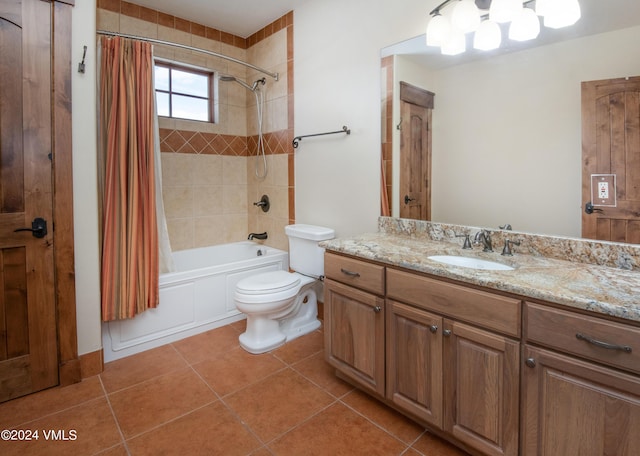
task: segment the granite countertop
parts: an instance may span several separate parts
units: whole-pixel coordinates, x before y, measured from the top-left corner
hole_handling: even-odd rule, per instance
[[[476,245],[473,250],[462,250],[462,240],[441,239],[437,240],[385,231],[323,241],[321,246],[329,250],[433,275],[540,300],[629,320],[640,323],[640,271],[554,258],[517,252],[514,246],[514,256],[500,256],[501,247],[494,246],[494,252],[484,252]],[[454,255],[478,258],[506,264],[516,269],[507,271],[474,269],[449,265],[429,259],[433,255]]]

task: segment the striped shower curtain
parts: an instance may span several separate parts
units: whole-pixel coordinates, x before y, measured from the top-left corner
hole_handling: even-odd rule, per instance
[[[147,43],[117,37],[100,39],[99,96],[99,139],[98,150],[102,245],[101,262],[102,321],[130,318],[158,305],[159,297],[158,285],[159,275],[158,231],[156,215],[156,179],[154,163],[155,111],[154,103],[152,46]]]

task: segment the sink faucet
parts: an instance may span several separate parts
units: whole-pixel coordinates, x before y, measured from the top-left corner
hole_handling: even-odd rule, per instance
[[[483,252],[493,252],[492,246],[491,233],[487,230],[482,230],[477,232],[474,238],[474,243],[479,244],[477,243],[482,243],[483,247]]]
[[[266,240],[268,236],[267,237],[267,232],[262,232],[264,233],[250,233],[248,236],[248,240],[252,240],[257,239],[262,240]]]

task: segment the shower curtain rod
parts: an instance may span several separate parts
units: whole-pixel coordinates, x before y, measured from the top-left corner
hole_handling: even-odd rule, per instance
[[[95,32],[100,35],[115,36],[157,44],[170,46],[193,51],[199,52],[216,57],[228,60],[248,67],[272,77],[277,81],[279,80],[279,73],[273,73],[264,69],[238,59],[211,51],[177,43],[144,37],[120,33],[101,30]]]

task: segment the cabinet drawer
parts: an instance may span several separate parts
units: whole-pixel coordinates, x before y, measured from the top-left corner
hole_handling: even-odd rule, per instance
[[[526,307],[527,316],[526,335],[528,341],[573,354],[616,367],[640,373],[640,328],[625,325],[597,318],[527,302]]]
[[[387,296],[394,299],[414,305],[427,310],[436,312],[504,333],[516,337],[520,336],[521,301],[514,299],[455,285],[414,274],[387,268]]]
[[[380,295],[384,295],[384,287],[385,267],[369,263],[355,259],[329,253],[325,253],[325,276],[331,279]]]

